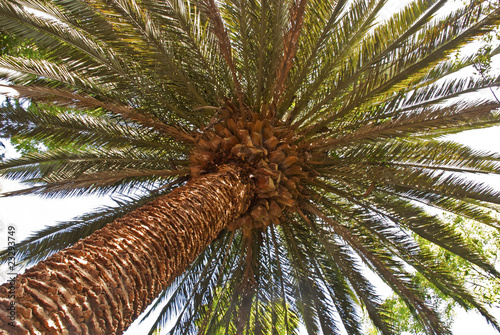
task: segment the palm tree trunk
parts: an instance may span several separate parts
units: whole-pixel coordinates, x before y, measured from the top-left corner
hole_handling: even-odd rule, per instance
[[[15,288],[15,327],[10,322],[8,311],[11,302],[8,298],[9,282],[0,287],[0,315],[0,334],[121,334],[161,291],[169,285],[225,227],[246,211],[253,194],[253,185],[239,167],[225,164],[218,172],[202,176],[111,223],[75,245],[52,256],[17,277]]]

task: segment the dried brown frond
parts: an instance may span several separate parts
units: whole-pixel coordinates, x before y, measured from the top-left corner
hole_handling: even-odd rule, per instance
[[[291,6],[290,11],[291,12],[289,26],[290,24],[290,29],[284,34],[283,53],[283,57],[280,65],[277,70],[277,75],[275,91],[273,97],[275,105],[279,105],[282,95],[286,88],[285,84],[291,69],[292,69],[298,46],[298,41],[304,21],[304,17],[307,0],[299,0],[298,5],[295,1]]]
[[[233,84],[235,85],[236,93],[240,107],[243,109],[243,91],[237,76],[237,73],[232,54],[231,44],[218,7],[214,0],[199,0],[202,9],[211,21],[212,23],[213,31],[218,40],[220,51],[229,67],[233,80]]]

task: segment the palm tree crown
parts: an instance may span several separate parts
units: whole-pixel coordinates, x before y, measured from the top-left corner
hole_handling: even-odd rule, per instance
[[[179,315],[173,334],[241,334],[296,333],[299,319],[310,334],[337,334],[344,328],[350,334],[363,334],[361,318],[365,311],[381,334],[392,334],[394,321],[365,274],[368,267],[402,297],[428,334],[449,334],[414,279],[419,275],[466,308],[475,308],[499,330],[500,326],[476,297],[451,275],[446,263],[418,243],[420,237],[472,263],[489,275],[500,276],[488,259],[452,227],[424,209],[430,207],[467,217],[498,229],[496,218],[500,193],[470,178],[470,174],[500,173],[499,156],[440,139],[441,135],[498,124],[498,101],[453,99],[467,93],[500,84],[498,78],[462,78],[452,75],[474,63],[475,56],[454,59],[453,54],[470,41],[491,31],[500,21],[500,8],[485,1],[474,0],[446,15],[438,15],[447,0],[415,0],[387,19],[381,18],[386,0],[278,0],[274,1],[184,0],[161,1],[141,0],[0,0],[1,30],[30,42],[36,52],[27,57],[6,54],[0,58],[0,76],[32,104],[5,104],[0,115],[0,133],[6,136],[39,141],[48,149],[0,164],[2,176],[32,183],[32,187],[5,195],[33,193],[51,197],[135,191],[134,196],[124,197],[116,208],[105,208],[68,223],[50,227],[18,245],[20,261],[30,264],[73,244],[131,210],[194,179],[217,171],[222,165],[235,164],[250,177],[254,194],[247,212],[223,230],[213,242],[175,282],[162,293],[164,307],[157,326],[175,314]],[[500,49],[489,50],[487,57],[497,54]]]

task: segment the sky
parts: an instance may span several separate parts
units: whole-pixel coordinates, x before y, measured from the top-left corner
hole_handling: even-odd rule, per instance
[[[59,221],[65,221],[100,206],[114,204],[110,197],[99,197],[69,198],[53,200],[44,199],[34,196],[22,196],[10,198],[0,198],[0,249],[4,249],[7,245],[7,231],[9,226],[15,227],[15,237],[17,241],[23,240],[33,232]],[[486,129],[465,132],[457,135],[453,135],[450,139],[478,149],[488,150],[500,153],[500,126]],[[499,334],[487,324],[481,316],[474,312],[468,313],[457,307],[455,322],[452,329],[454,335],[468,335],[472,334],[489,335]],[[152,318],[141,324],[134,323],[125,334],[132,335],[147,333],[154,319]],[[16,182],[0,179],[0,186],[4,192],[18,189],[23,186]],[[500,190],[500,176],[488,176],[482,180]],[[405,4],[407,0],[389,2],[387,13],[391,12]],[[5,268],[0,268],[0,282],[4,282],[7,278]],[[16,152],[7,144],[7,157],[16,157]],[[491,311],[500,321],[500,308]],[[451,7],[462,1],[452,1],[449,6]],[[484,91],[480,93],[486,97],[491,93]],[[496,67],[500,67],[499,61]]]

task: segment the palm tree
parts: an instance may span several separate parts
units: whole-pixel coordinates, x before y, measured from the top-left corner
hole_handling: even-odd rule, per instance
[[[424,279],[467,309],[475,308],[499,330],[497,322],[432,249],[418,246],[421,239],[460,257],[491,276],[500,277],[492,264],[452,226],[425,210],[430,207],[473,219],[499,229],[495,216],[500,202],[500,193],[474,180],[470,175],[499,173],[499,156],[442,140],[441,135],[499,124],[497,100],[465,100],[464,94],[499,85],[498,78],[460,78],[459,71],[474,64],[475,56],[454,58],[463,45],[491,31],[500,21],[500,8],[485,1],[472,1],[446,15],[439,14],[447,0],[415,0],[387,19],[382,17],[386,0],[166,1],[134,0],[0,0],[1,29],[33,44],[37,52],[32,57],[4,56],[0,59],[1,76],[31,104],[6,104],[1,111],[1,134],[38,141],[48,149],[2,163],[2,176],[32,183],[32,187],[4,195],[36,194],[51,197],[119,192],[130,195],[121,198],[117,207],[100,209],[77,220],[50,227],[16,246],[18,261],[27,264],[40,262],[15,280],[16,321],[9,326],[9,282],[1,286],[1,331],[11,334],[120,334],[158,294],[165,302],[157,326],[173,315],[179,315],[172,334],[240,334],[295,333],[300,320],[310,334],[337,334],[343,327],[350,334],[363,334],[360,318],[365,312],[381,334],[392,334],[394,320],[366,275],[369,268],[397,293],[429,334],[450,334],[416,283]],[[500,51],[491,48],[485,56],[492,57]]]

